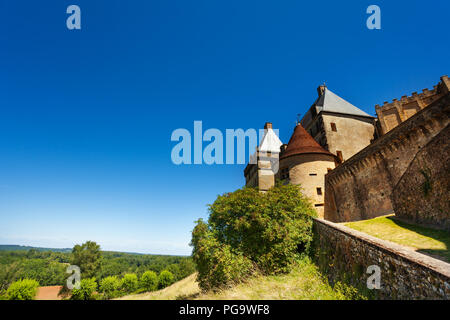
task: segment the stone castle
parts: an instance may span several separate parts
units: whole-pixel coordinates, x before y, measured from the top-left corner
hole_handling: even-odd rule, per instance
[[[255,154],[256,160],[248,164],[244,171],[247,186],[257,187],[264,192],[274,185],[276,180],[300,185],[305,195],[310,198],[320,217],[333,222],[341,222],[367,219],[395,212],[399,218],[450,230],[450,186],[449,143],[450,81],[447,76],[442,76],[439,83],[432,90],[424,89],[419,95],[416,91],[411,95],[375,106],[376,117],[370,115],[335,94],[324,85],[318,87],[318,97],[301,120],[297,124],[288,143],[283,144],[273,130],[271,122],[264,125],[265,134]]]

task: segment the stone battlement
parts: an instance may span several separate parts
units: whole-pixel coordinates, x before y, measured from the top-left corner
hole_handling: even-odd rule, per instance
[[[450,91],[450,81],[447,75],[440,77],[441,81],[430,90],[426,88],[422,90],[422,93],[413,92],[411,96],[403,96],[399,99],[394,99],[390,102],[385,101],[383,106],[377,105],[375,107],[381,131],[380,135],[385,134],[406,120],[419,111],[423,109],[446,94]]]

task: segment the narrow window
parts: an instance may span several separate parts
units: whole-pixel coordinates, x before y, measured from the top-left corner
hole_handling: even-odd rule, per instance
[[[289,179],[289,168],[282,168],[281,171],[281,180]]]
[[[338,159],[339,157],[340,162],[343,162],[343,156],[341,151],[337,150],[336,152],[337,154]]]
[[[313,176],[317,176],[317,174],[315,173],[311,173],[308,175]]]
[[[313,205],[316,207],[320,207],[325,205],[322,203],[321,204],[317,204]]]
[[[317,195],[322,195],[322,190],[319,186],[317,189],[316,187],[317,192]]]
[[[331,125],[331,127],[332,131],[337,132],[336,124],[332,122]]]

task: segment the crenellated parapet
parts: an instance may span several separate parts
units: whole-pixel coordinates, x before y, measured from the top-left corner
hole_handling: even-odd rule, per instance
[[[431,89],[424,88],[421,93],[413,92],[411,96],[403,96],[399,99],[394,99],[390,102],[386,102],[381,106],[376,104],[375,108],[381,130],[380,135],[384,135],[385,134],[418,112],[431,104],[446,94],[450,91],[450,81],[447,75],[440,77],[441,81]]]

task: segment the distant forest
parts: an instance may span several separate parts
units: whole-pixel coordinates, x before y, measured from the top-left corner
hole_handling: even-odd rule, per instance
[[[65,272],[71,261],[72,249],[37,248],[33,247],[13,245],[0,245],[0,292],[7,289],[10,284],[15,281],[26,278],[37,280],[40,286],[63,285],[69,275]],[[129,253],[106,251],[101,251],[101,261],[99,270],[95,276],[98,281],[109,276],[122,276],[127,273],[134,273],[139,276],[148,270],[156,272],[158,274],[164,270],[170,271],[174,276],[174,280],[177,281],[195,272],[195,267],[192,261],[191,257],[181,256],[159,255]]]

